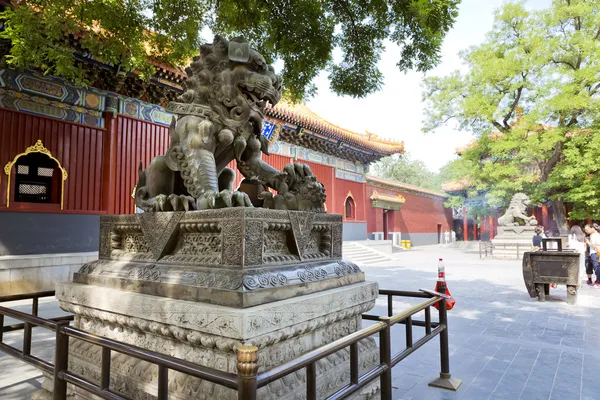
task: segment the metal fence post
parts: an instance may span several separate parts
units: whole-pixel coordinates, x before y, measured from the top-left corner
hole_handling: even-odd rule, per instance
[[[379,332],[380,342],[380,363],[385,364],[386,369],[380,377],[381,395],[381,399],[392,399],[392,376],[391,353],[391,334],[390,317],[380,317],[380,321],[385,324],[385,328]]]
[[[439,323],[445,328],[439,333],[440,339],[440,348],[441,370],[439,378],[429,383],[429,386],[456,391],[462,383],[461,379],[451,378],[449,362],[449,349],[448,326],[446,304],[446,299],[441,298],[439,305]]]
[[[257,400],[257,393],[258,349],[256,346],[242,346],[237,349],[237,362],[238,384],[238,400]]]
[[[69,321],[61,321],[56,324],[55,360],[54,371],[54,379],[53,400],[66,400],[67,396],[67,382],[61,378],[61,372],[68,371],[68,356],[69,338],[67,334],[63,332],[63,329],[69,325]]]

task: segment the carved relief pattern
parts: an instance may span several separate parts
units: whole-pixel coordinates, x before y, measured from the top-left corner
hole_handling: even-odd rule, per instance
[[[196,364],[235,373],[235,358],[233,350],[223,353],[205,348],[201,345],[196,346],[152,334],[142,334],[128,327],[107,326],[98,321],[82,318],[78,327],[102,336],[175,356]],[[313,349],[315,345],[325,345],[360,328],[360,322],[354,318],[335,323],[328,327],[313,331],[314,340],[308,341],[294,337],[264,349],[259,354],[259,365],[263,371]],[[111,357],[111,388],[136,399],[151,399],[144,389],[148,387],[155,387],[157,376],[156,365],[114,352]],[[169,397],[176,399],[236,399],[237,393],[210,383],[171,371],[169,375]],[[331,394],[349,381],[349,350],[344,349],[317,362],[318,380],[318,398],[324,398]],[[97,346],[75,339],[70,344],[69,370],[97,384],[101,376],[101,349]],[[306,380],[304,370],[272,383],[260,390],[259,395],[261,399],[280,399],[282,395],[288,398],[304,397],[305,391],[304,387]],[[379,362],[379,352],[374,340],[370,338],[358,342],[359,360],[359,373],[363,374]],[[376,385],[370,389],[374,394],[377,390]]]
[[[90,262],[83,265],[78,272],[78,273],[83,274],[94,274],[99,275],[103,273],[104,271],[103,267],[111,264],[111,262],[107,260],[96,260]]]
[[[184,233],[203,232],[213,232],[213,233],[221,231],[221,227],[220,223],[216,222],[183,222],[185,223],[180,223],[179,227],[180,231]]]
[[[360,268],[355,264],[345,261],[338,261],[338,265],[334,267],[334,271],[336,275],[341,276],[356,273],[361,272]]]
[[[288,233],[285,231],[266,231],[264,234],[264,253],[267,254],[282,255],[286,255],[291,254],[290,250],[287,244],[287,237]]]
[[[111,239],[111,228],[109,223],[101,222],[100,225],[99,251],[99,258],[104,259],[109,259],[112,250],[110,245]]]
[[[242,221],[230,220],[222,222],[223,242],[222,263],[225,265],[234,265],[238,266],[243,265],[243,240],[244,242],[243,232],[241,228]]]
[[[289,326],[279,330],[260,335],[244,342],[237,340],[153,321],[108,312],[69,303],[60,302],[60,308],[77,314],[81,323],[90,322],[95,326],[104,329],[117,329],[123,334],[123,338],[128,338],[132,340],[140,336],[140,332],[160,336],[163,342],[167,338],[171,338],[180,342],[200,346],[207,349],[216,349],[227,352],[232,352],[240,345],[253,345],[262,349],[304,333],[322,328],[326,331],[331,329],[337,323],[342,323],[351,331],[358,330],[356,318],[360,319],[360,315],[373,307],[375,302],[367,303],[347,308],[342,311],[329,314],[320,318]],[[281,312],[267,316],[253,318],[249,320],[250,332],[261,331],[260,324],[279,324],[284,316]],[[232,328],[231,321],[226,317],[221,317],[209,322],[221,326],[227,330]],[[82,329],[105,336],[106,332],[98,331],[88,324]],[[143,341],[148,349],[148,338]],[[202,318],[198,320],[201,324],[206,319]],[[163,343],[156,346],[164,346]],[[157,347],[159,351],[163,347]],[[198,328],[203,327],[199,324]]]
[[[304,260],[307,250],[307,249],[311,236],[315,214],[308,212],[295,212],[289,211],[288,213],[292,228],[292,230],[299,254],[300,259]]]
[[[298,276],[302,282],[310,282],[312,281],[326,279],[328,275],[326,270],[322,268],[311,268],[307,267],[297,272]]]
[[[140,232],[138,233],[130,233],[123,235],[122,242],[122,248],[124,252],[131,253],[143,253],[151,251],[148,245],[147,245],[143,234]]]
[[[145,237],[146,242],[150,245],[149,248],[157,260],[162,256],[168,243],[173,235],[175,235],[179,222],[183,216],[184,212],[166,212],[162,213],[149,213],[137,214],[141,230]]]
[[[236,266],[268,264],[288,264],[300,261],[312,261],[332,258],[332,248],[336,242],[332,233],[332,227],[339,228],[339,255],[333,258],[341,258],[341,217],[337,215],[302,212],[292,212],[278,210],[233,208],[198,212],[173,212],[153,213],[152,218],[146,217],[145,224],[149,226],[165,226],[167,230],[179,235],[178,241],[190,234],[198,240],[199,234],[213,233],[215,237],[221,235],[221,248],[203,255],[204,249],[197,251],[198,247],[213,249],[214,240],[204,245],[196,244],[184,251],[180,243],[173,250],[165,249],[166,254],[158,254],[171,236],[167,234],[161,234],[150,239],[159,242],[160,246],[155,246],[145,236],[142,244],[138,236],[131,238],[127,235],[139,235],[142,231],[142,214],[101,217],[100,257],[125,260],[143,260],[192,265],[221,265]],[[289,246],[289,239],[295,241],[300,240],[300,246],[304,248],[303,254],[297,254],[296,247]],[[282,231],[294,235],[284,241]],[[296,232],[291,231],[293,224],[297,225]],[[126,237],[128,241],[127,249],[124,248]],[[146,251],[131,252],[139,248]],[[320,233],[319,239],[316,232]]]
[[[204,256],[197,256],[181,254],[171,255],[167,255],[161,258],[161,262],[162,261],[169,263],[175,263],[185,265],[191,265],[196,266],[200,265],[207,266],[218,266],[221,262],[221,253]]]
[[[242,278],[240,272],[232,272],[228,273],[222,272],[214,272],[210,273],[202,272],[194,273],[195,277],[195,285],[204,287],[213,288],[235,290],[240,288],[242,284]]]
[[[318,231],[312,231],[305,250],[308,253],[315,253],[320,251],[321,233]]]
[[[250,220],[245,222],[245,241],[244,245],[245,253],[245,265],[258,265],[262,264],[263,250],[263,238],[264,230],[262,221]]]
[[[331,254],[332,240],[331,229],[331,225],[325,224],[314,224],[313,227],[313,231],[320,232],[319,250],[325,257],[329,257]]]
[[[138,252],[140,253],[121,251],[123,250],[113,250],[111,254],[111,259],[117,259],[123,261],[154,261],[154,257],[152,253],[148,252]]]
[[[332,249],[331,258],[342,258],[342,242],[343,228],[342,224],[337,224],[332,226]]]
[[[180,237],[177,249],[172,253],[178,255],[204,255],[218,257],[221,253],[221,236],[210,233],[187,233],[189,234],[184,234]]]
[[[193,332],[210,337],[216,336],[220,339],[213,344],[223,350],[238,342],[229,338],[253,337],[251,344],[260,347],[268,343],[274,343],[289,335],[301,332],[308,327],[312,329],[361,314],[374,306],[377,295],[377,284],[366,284],[359,288],[350,290],[342,290],[326,295],[318,295],[305,300],[281,304],[275,303],[269,307],[263,307],[258,311],[246,313],[243,317],[239,312],[226,313],[211,306],[198,303],[168,300],[157,304],[148,302],[134,294],[122,292],[119,298],[110,295],[116,290],[100,288],[93,290],[70,284],[59,284],[57,288],[57,298],[62,309],[81,316],[105,320],[109,323],[129,326],[144,331],[175,337],[182,341],[198,340],[202,337],[188,336]],[[110,311],[100,311],[97,307],[101,307]]]
[[[261,270],[256,273],[245,277],[244,276],[243,283],[244,287],[249,290],[253,290],[261,288],[274,287],[281,286],[285,285],[288,281],[286,276],[281,273],[271,273],[265,270]]]
[[[161,275],[161,270],[157,268],[153,264],[142,268],[138,268],[134,269],[129,272],[129,277],[137,279],[142,280],[158,281]]]

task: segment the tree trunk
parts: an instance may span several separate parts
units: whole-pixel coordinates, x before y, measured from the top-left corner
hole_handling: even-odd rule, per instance
[[[560,197],[552,201],[553,209],[554,219],[556,223],[559,230],[560,235],[569,235],[569,227],[567,221],[566,209],[562,197]]]

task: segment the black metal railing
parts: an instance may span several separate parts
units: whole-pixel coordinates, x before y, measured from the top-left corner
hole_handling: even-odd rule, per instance
[[[377,322],[372,325],[264,372],[258,373],[258,347],[246,346],[237,349],[237,374],[222,371],[197,365],[177,358],[99,336],[71,327],[68,320],[49,320],[4,307],[0,307],[0,324],[6,316],[23,321],[23,351],[4,343],[0,331],[0,350],[38,368],[54,377],[53,400],[65,400],[67,395],[67,382],[104,399],[119,400],[128,398],[109,389],[111,355],[113,351],[158,365],[158,382],[157,399],[164,400],[168,399],[168,371],[173,370],[238,391],[238,399],[255,400],[259,388],[301,369],[306,369],[306,396],[308,400],[317,399],[317,375],[316,362],[345,348],[350,348],[350,382],[326,399],[344,399],[379,377],[382,399],[392,399],[392,368],[436,336],[440,335],[440,352],[441,368],[440,377],[429,384],[438,387],[456,390],[461,382],[451,377],[449,368],[448,329],[445,295],[427,291],[415,292],[380,290],[380,295],[387,296],[387,316],[363,315],[363,319]],[[101,375],[100,384],[95,384],[68,370],[69,342],[70,337],[102,347]],[[31,326],[38,326],[56,332],[56,344],[53,364],[31,355]],[[378,364],[363,374],[359,375],[358,345],[359,341],[379,333],[380,360]],[[406,347],[401,351],[392,355],[391,346],[391,327],[397,324],[404,324],[406,328]],[[398,314],[393,314],[393,297],[422,298],[426,300]],[[414,342],[413,335],[413,326],[424,327],[424,335]],[[431,307],[437,304],[439,311],[439,322],[431,321]],[[37,298],[54,295],[53,291],[29,295],[37,305]],[[424,320],[414,320],[412,316],[424,311]],[[20,300],[27,297],[0,297],[0,303],[7,298]]]
[[[31,315],[38,316],[39,302],[39,298],[54,297],[55,295],[55,291],[44,291],[33,293],[9,295],[0,297],[0,303],[24,300],[32,300]],[[1,332],[7,332],[24,329],[25,330],[24,335],[31,335],[31,325],[27,327],[25,323],[6,325],[8,326],[3,326],[3,315],[0,313],[0,326],[2,327]],[[72,315],[65,315],[65,316],[50,318],[49,321],[72,321],[75,317]]]
[[[479,253],[480,259],[483,259],[488,257],[492,255],[493,253],[494,246],[492,242],[490,241],[480,241],[479,244]]]

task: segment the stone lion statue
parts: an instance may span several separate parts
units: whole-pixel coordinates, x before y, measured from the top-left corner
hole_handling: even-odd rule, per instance
[[[518,226],[519,222],[515,219],[522,219],[527,224],[533,226],[537,225],[537,220],[532,216],[527,216],[526,213],[527,209],[530,204],[530,200],[526,194],[522,193],[517,193],[512,198],[509,206],[504,215],[498,218],[498,226]]]
[[[186,70],[188,77],[184,84],[184,92],[177,101],[167,104],[167,110],[177,115],[169,127],[170,146],[165,155],[155,157],[144,171],[140,162],[135,201],[137,206],[147,212],[205,209],[239,206],[258,206],[287,210],[324,211],[325,187],[318,182],[308,166],[298,163],[287,165],[283,171],[276,170],[261,159],[261,153],[268,154],[268,141],[262,134],[263,121],[267,104],[276,105],[281,97],[282,79],[258,52],[250,48],[245,39],[237,38],[229,41],[217,35],[213,43],[202,46],[200,53]],[[232,190],[236,172],[226,167],[233,159],[237,160],[237,168],[250,184],[253,194]],[[267,188],[275,189],[276,193],[271,193]]]

